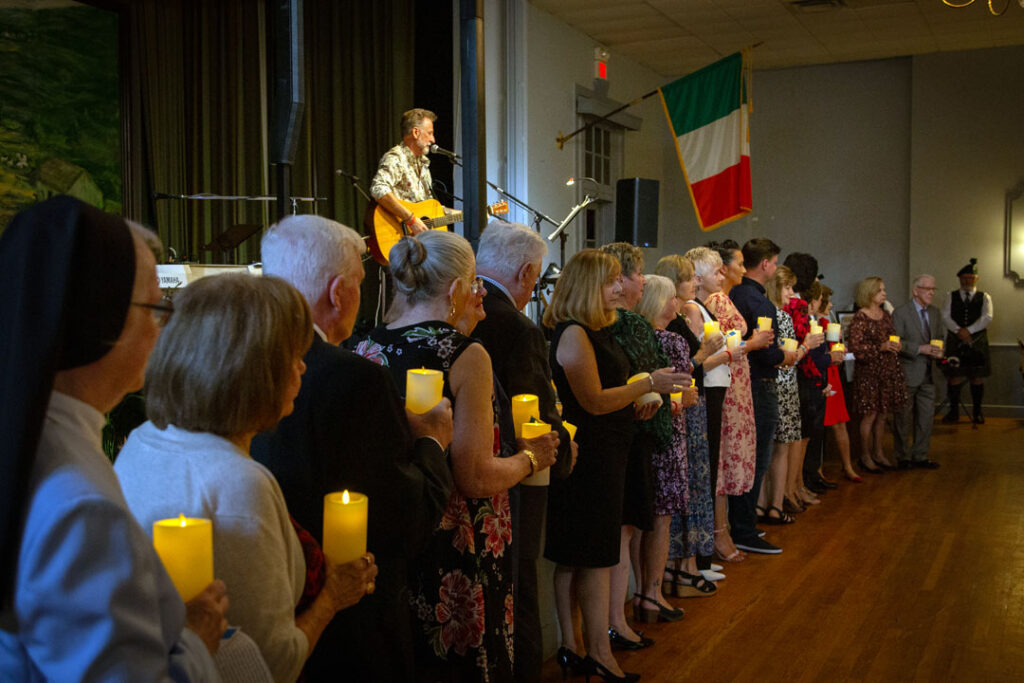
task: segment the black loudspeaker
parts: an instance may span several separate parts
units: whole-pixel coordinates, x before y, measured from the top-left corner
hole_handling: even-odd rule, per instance
[[[304,44],[303,29],[303,0],[272,0],[273,11],[272,15],[274,39],[274,93],[270,139],[271,162],[277,164],[294,164],[301,128],[305,104]]]
[[[616,211],[615,234],[616,241],[627,242],[639,247],[657,248],[659,203],[659,180],[644,178],[624,178],[616,182]]]

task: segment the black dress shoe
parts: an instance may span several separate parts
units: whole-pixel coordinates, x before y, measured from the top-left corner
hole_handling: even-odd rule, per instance
[[[909,470],[914,466],[910,460],[905,460],[901,459],[898,463],[898,468],[902,470]]]
[[[941,466],[939,463],[928,459],[920,461],[913,461],[913,468],[930,469],[937,469]]]
[[[833,490],[838,488],[838,484],[836,482],[830,481],[820,477],[820,482],[821,486],[828,490]]]
[[[632,651],[648,648],[655,643],[652,639],[644,637],[641,631],[636,634],[641,638],[637,641],[631,640],[620,634],[613,628],[609,628],[608,632],[611,645],[613,649],[627,650]]]

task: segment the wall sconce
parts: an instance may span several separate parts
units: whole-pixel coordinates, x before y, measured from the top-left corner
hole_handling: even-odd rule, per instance
[[[1006,193],[1004,247],[1004,276],[1012,280],[1015,287],[1024,288],[1024,180]]]

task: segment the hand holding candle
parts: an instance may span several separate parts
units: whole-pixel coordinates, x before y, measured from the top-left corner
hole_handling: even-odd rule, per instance
[[[427,412],[441,401],[443,388],[443,375],[441,371],[422,368],[420,369],[409,369],[407,373],[406,396],[406,408],[413,413],[421,414]]]
[[[358,558],[366,552],[366,545],[368,514],[368,497],[364,494],[346,491],[327,494],[324,498],[323,533],[323,553],[333,564],[344,564]]]
[[[716,334],[720,334],[720,323],[717,321],[705,321],[704,324],[704,333],[705,337],[709,337]]]
[[[798,345],[796,340],[791,338],[783,338],[781,340],[783,351],[796,352]]]
[[[761,316],[757,318],[758,330],[768,330],[772,329],[772,318],[767,316]]]
[[[213,556],[212,523],[209,519],[187,518],[182,514],[177,518],[159,520],[153,523],[153,545],[184,603],[190,601],[205,589],[213,580]]]
[[[538,458],[537,468],[535,472],[521,481],[522,485],[535,486],[548,486],[550,483],[550,467],[544,465],[544,461]],[[552,432],[549,424],[537,421],[526,422],[521,425],[522,439],[527,440],[532,440],[546,435]],[[535,444],[530,444],[532,450],[537,458],[537,452],[541,449],[535,448]]]
[[[652,390],[638,397],[634,403],[638,406],[644,406],[650,404],[655,403],[660,407],[662,400],[660,395]],[[646,372],[640,372],[627,379],[627,384],[632,384],[638,382],[648,383],[651,374]]]

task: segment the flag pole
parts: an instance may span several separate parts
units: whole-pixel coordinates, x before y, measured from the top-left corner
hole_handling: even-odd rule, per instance
[[[566,135],[559,134],[556,138],[556,142],[559,150],[563,149],[564,143],[597,123],[607,120],[616,114],[649,98],[655,95],[659,92],[660,88],[643,95],[617,108],[605,115],[589,122],[572,132]],[[746,52],[763,44],[764,41],[760,41],[750,46],[740,51]]]
[[[657,94],[659,89],[656,89],[637,98],[632,101],[617,108],[603,116],[587,123],[583,126],[572,132],[564,136],[560,134],[556,137],[556,142],[560,151],[563,147],[564,143],[583,131],[600,122],[608,119],[618,113],[626,109],[639,103],[644,100]]]

